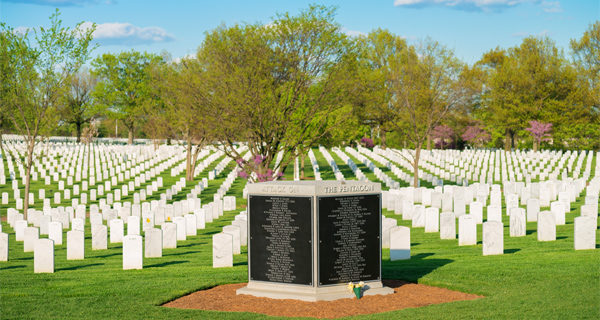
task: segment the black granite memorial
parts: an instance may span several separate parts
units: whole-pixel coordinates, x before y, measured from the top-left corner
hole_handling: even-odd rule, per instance
[[[367,288],[364,295],[393,293],[392,289],[383,287],[381,283],[381,193],[379,184],[356,181],[287,181],[250,184],[248,190],[248,251],[249,279],[248,286],[238,290],[238,294],[248,294],[273,298],[298,299],[307,301],[330,300],[352,297],[345,285],[349,282],[365,281]]]

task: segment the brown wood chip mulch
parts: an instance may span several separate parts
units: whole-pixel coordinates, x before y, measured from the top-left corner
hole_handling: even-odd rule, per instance
[[[464,293],[447,289],[411,283],[398,280],[383,280],[383,284],[394,289],[394,294],[366,296],[360,299],[341,299],[333,301],[306,302],[297,300],[261,298],[248,295],[236,295],[236,290],[246,285],[245,283],[221,285],[207,290],[198,291],[162,305],[171,308],[194,309],[256,313],[274,316],[295,317],[309,317],[325,319],[331,319],[348,316],[378,313],[450,302],[483,298],[483,296]]]

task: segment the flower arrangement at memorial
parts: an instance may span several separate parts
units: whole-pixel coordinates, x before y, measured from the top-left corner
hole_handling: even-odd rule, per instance
[[[355,284],[352,282],[348,283],[347,287],[349,291],[354,293],[357,299],[360,299],[362,296],[362,291],[364,286],[364,282],[362,281],[358,282],[360,283]]]

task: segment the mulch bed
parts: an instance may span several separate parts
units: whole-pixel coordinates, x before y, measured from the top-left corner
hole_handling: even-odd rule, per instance
[[[236,295],[236,290],[246,285],[245,283],[221,285],[207,290],[201,290],[164,304],[165,307],[188,309],[194,309],[256,313],[274,316],[295,317],[309,317],[325,319],[331,319],[348,316],[386,312],[408,308],[413,308],[442,303],[483,298],[483,296],[474,295],[451,290],[397,280],[383,280],[383,284],[394,289],[394,294],[365,296],[360,299],[341,299],[333,301],[306,302],[297,300],[261,298],[248,295]]]

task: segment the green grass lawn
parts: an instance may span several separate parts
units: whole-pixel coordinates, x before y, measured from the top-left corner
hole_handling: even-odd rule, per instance
[[[92,251],[89,224],[86,230],[85,260],[66,261],[66,235],[63,246],[55,246],[55,274],[33,274],[33,253],[23,253],[23,242],[15,242],[14,231],[3,221],[2,230],[9,233],[10,245],[9,262],[0,262],[0,319],[192,319],[276,319],[259,314],[173,309],[159,306],[188,293],[222,284],[247,282],[247,264],[246,247],[242,248],[242,254],[234,256],[234,267],[212,269],[212,236],[231,221],[237,213],[246,206],[241,192],[246,182],[238,178],[227,195],[237,195],[238,210],[229,212],[186,241],[178,241],[178,249],[164,249],[162,258],[144,259],[144,270],[122,270],[121,244],[110,244],[109,249]],[[573,251],[573,218],[578,215],[584,197],[580,197],[567,215],[567,225],[557,227],[557,240],[552,242],[537,242],[536,223],[528,223],[526,237],[509,238],[508,219],[504,217],[505,230],[504,239],[505,254],[500,256],[482,256],[481,237],[481,226],[478,226],[478,245],[459,247],[456,240],[439,240],[439,233],[425,233],[423,228],[411,228],[412,260],[389,262],[389,250],[383,249],[383,279],[400,279],[486,296],[482,299],[456,302],[358,317],[365,319],[600,319],[600,250]],[[233,162],[201,194],[203,204],[212,201],[212,196],[233,166]],[[314,150],[323,178],[333,179],[331,170],[318,150]],[[183,197],[207,172],[203,172],[175,198]],[[166,187],[181,177],[171,177],[167,169],[162,175]],[[411,225],[384,209],[385,216],[397,218],[400,225]],[[285,180],[290,180],[294,174],[286,169]],[[600,248],[600,230],[597,230],[597,248]]]

